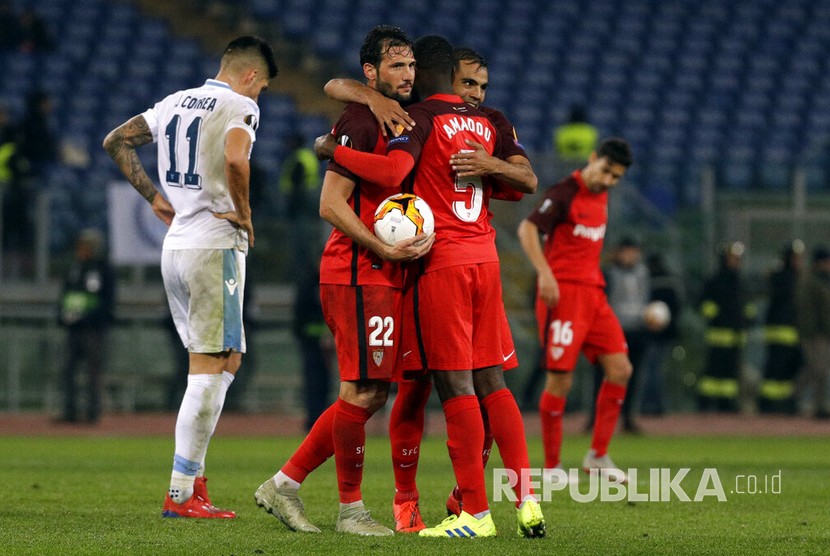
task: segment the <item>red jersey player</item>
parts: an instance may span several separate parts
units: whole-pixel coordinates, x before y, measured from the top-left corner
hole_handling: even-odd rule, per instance
[[[536,191],[537,178],[509,120],[498,110],[482,106],[488,85],[487,61],[473,49],[456,47],[454,54],[453,92],[469,104],[485,113],[498,131],[503,160],[487,153],[483,147],[473,141],[465,151],[451,155],[450,160],[459,177],[487,176],[499,180],[493,183],[492,198],[516,201],[521,199],[524,191]],[[395,496],[393,510],[397,532],[416,532],[424,528],[418,507],[419,496],[416,484],[420,444],[423,436],[425,407],[431,392],[432,384],[430,374],[423,373],[407,373],[408,380],[398,382],[398,392],[390,415],[389,430],[393,467],[395,475]],[[411,123],[411,119],[394,100],[386,97],[358,82],[346,79],[333,79],[326,84],[325,90],[330,97],[346,102],[357,102],[369,105],[381,125]],[[502,353],[506,358],[502,366],[506,370],[519,366],[508,321],[504,313],[502,336]],[[404,327],[404,352],[408,369],[420,368],[417,341],[407,332],[412,327]],[[485,410],[483,410],[483,422],[485,429],[485,440],[482,450],[482,463],[487,464],[493,443],[493,437]],[[460,514],[461,509],[460,494],[456,488],[447,500],[448,513]],[[405,289],[405,319],[411,316],[411,289]]]
[[[593,363],[598,361],[603,369],[605,377],[597,397],[592,447],[582,462],[584,471],[597,469],[604,475],[624,481],[626,476],[608,457],[607,450],[616,425],[632,369],[622,328],[608,303],[604,289],[605,282],[600,267],[600,257],[607,224],[608,193],[619,181],[633,160],[628,142],[618,138],[608,138],[590,155],[587,165],[550,188],[536,210],[519,224],[518,233],[522,247],[537,272],[537,292],[536,311],[541,344],[544,348],[547,381],[540,403],[546,470],[559,467],[562,436],[562,418],[568,393],[572,385],[572,373],[581,351]],[[539,233],[544,235],[544,248],[540,240]]]
[[[322,186],[320,213],[334,228],[323,252],[320,270],[322,311],[335,339],[341,383],[338,400],[320,416],[301,445],[279,472],[260,486],[255,495],[258,504],[277,517],[293,530],[320,532],[306,517],[297,492],[305,477],[334,453],[341,505],[336,529],[341,532],[375,536],[390,535],[394,532],[372,519],[363,504],[360,490],[365,452],[365,423],[386,401],[390,383],[400,369],[399,360],[403,276],[399,266],[391,261],[414,260],[428,252],[435,236],[419,236],[388,247],[371,232],[374,210],[382,200],[400,189],[357,177],[334,161],[329,166]],[[398,28],[381,25],[368,34],[361,50],[361,61],[369,86],[402,101],[411,95],[415,63],[409,38]],[[368,107],[353,103],[347,107],[333,129],[338,142],[366,152],[385,152],[385,139]]]
[[[464,499],[464,511],[445,520],[440,526],[421,530],[420,536],[441,537],[495,536],[496,530],[489,511],[480,454],[484,432],[478,397],[490,416],[494,435],[509,469],[523,469],[529,466],[522,418],[511,392],[505,387],[501,367],[503,309],[497,252],[485,202],[489,197],[491,185],[477,176],[459,177],[449,160],[452,154],[469,149],[471,140],[492,155],[499,147],[496,129],[485,115],[452,93],[453,50],[450,44],[440,36],[421,37],[413,47],[418,64],[417,87],[425,101],[408,108],[415,125],[412,130],[389,141],[386,157],[362,153],[337,145],[332,137],[319,138],[315,146],[319,156],[334,156],[334,160],[361,176],[382,183],[400,183],[412,169],[411,190],[426,200],[434,211],[438,233],[433,250],[423,258],[413,289],[420,360],[432,373],[447,421],[448,446],[458,484]],[[526,481],[519,489],[523,495],[517,512],[522,534],[544,535],[544,516]]]

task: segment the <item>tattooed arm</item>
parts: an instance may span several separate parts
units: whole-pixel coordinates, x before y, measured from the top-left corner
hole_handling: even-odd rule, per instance
[[[141,164],[136,152],[137,147],[152,142],[152,134],[143,116],[137,115],[109,133],[104,139],[103,146],[109,155],[116,163],[121,171],[132,185],[151,205],[155,215],[169,226],[175,214],[173,207],[157,190]]]

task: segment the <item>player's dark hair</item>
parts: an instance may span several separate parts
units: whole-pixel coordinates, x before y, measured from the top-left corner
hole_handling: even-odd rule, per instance
[[[461,62],[466,62],[475,64],[481,68],[487,68],[488,66],[487,60],[481,55],[473,49],[466,47],[460,47],[454,49],[455,68],[460,67]]]
[[[270,80],[277,76],[279,70],[276,62],[274,50],[270,44],[264,40],[258,37],[249,35],[239,37],[230,42],[224,51],[222,57],[223,61],[228,56],[232,56],[238,53],[254,53],[258,55],[266,65]]]
[[[627,168],[633,163],[633,156],[629,143],[623,139],[616,137],[612,137],[603,140],[596,150],[597,157],[600,158],[606,157],[613,163],[619,164]]]
[[[455,66],[455,61],[453,48],[450,42],[442,36],[434,35],[430,35],[418,38],[413,44],[413,53],[415,57],[418,71],[427,71],[431,73],[445,75],[451,75]]]
[[[412,48],[412,40],[401,28],[390,25],[378,25],[371,30],[366,36],[360,50],[360,60],[361,66],[367,63],[379,68],[383,56],[393,47],[401,47]]]

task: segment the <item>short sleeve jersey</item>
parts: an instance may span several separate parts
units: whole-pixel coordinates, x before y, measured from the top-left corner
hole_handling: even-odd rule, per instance
[[[175,210],[176,214],[164,240],[163,249],[183,249],[206,248],[224,249],[236,247],[247,251],[247,234],[223,219],[216,218],[213,213],[234,211],[234,207],[225,175],[225,137],[229,130],[236,128],[242,129],[250,135],[253,144],[259,120],[259,107],[254,100],[234,92],[227,83],[210,79],[201,87],[180,91],[170,95],[142,114],[152,133],[153,141],[157,143],[159,179],[164,188],[165,195]]]
[[[411,131],[389,141],[388,151],[403,150],[411,154],[417,162],[405,188],[423,198],[434,212],[436,239],[432,249],[423,259],[425,272],[457,265],[499,261],[495,243],[495,231],[489,223],[487,205],[492,187],[488,181],[475,177],[458,178],[450,163],[450,155],[470,148],[465,141],[469,139],[481,144],[489,154],[500,156],[497,130],[484,113],[468,105],[457,95],[437,94],[406,109],[416,124]]]
[[[370,250],[360,246],[340,230],[333,228],[323,252],[320,271],[320,284],[361,285],[379,285],[399,288],[403,287],[403,275],[400,265],[384,261]],[[338,143],[363,152],[382,154],[386,152],[386,142],[371,111],[364,105],[353,103],[347,106],[332,131]],[[348,200],[349,205],[368,228],[372,230],[374,213],[379,203],[389,196],[401,192],[399,188],[378,185],[358,177],[332,160],[326,171],[335,172],[356,182],[352,195]]]
[[[608,192],[594,193],[587,189],[578,170],[548,190],[540,204],[528,218],[546,237],[543,250],[547,261],[557,281],[575,282],[584,285],[604,287],[605,281],[600,268],[600,258],[606,231]]]

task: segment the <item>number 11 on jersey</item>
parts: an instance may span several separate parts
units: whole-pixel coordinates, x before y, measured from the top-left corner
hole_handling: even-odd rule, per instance
[[[196,190],[201,190],[201,176],[195,171],[198,160],[198,153],[199,133],[201,128],[202,118],[197,116],[186,129],[185,138],[188,142],[188,165],[187,170],[184,174],[184,180],[182,184],[182,175],[177,166],[177,148],[178,135],[181,119],[180,115],[174,115],[165,129],[165,136],[168,142],[170,166],[166,174],[166,182],[173,187],[185,187]]]

